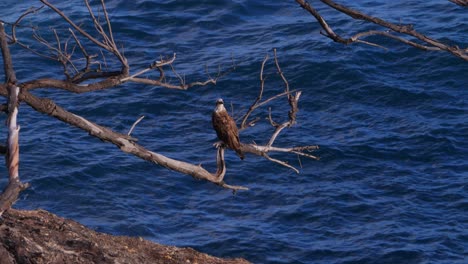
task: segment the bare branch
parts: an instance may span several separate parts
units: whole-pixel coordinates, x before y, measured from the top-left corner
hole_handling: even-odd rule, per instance
[[[294,167],[286,162],[276,159],[269,157],[268,153],[274,152],[285,153],[290,153],[299,155],[310,159],[319,160],[319,158],[304,152],[309,151],[313,151],[319,149],[319,147],[315,145],[313,146],[288,147],[284,148],[280,147],[276,147],[269,145],[261,146],[263,145],[251,144],[241,143],[241,149],[243,153],[248,153],[264,157],[271,161],[292,169],[299,174],[299,171]]]
[[[77,25],[61,11],[53,5],[46,0],[40,0],[40,1],[58,14],[78,32],[87,38],[95,44],[104,49],[108,50],[109,47],[103,43],[99,41],[93,37],[88,33],[82,29]]]
[[[380,31],[370,31],[356,34],[352,37],[346,39],[335,33],[318,11],[314,8],[305,0],[296,0],[297,3],[314,17],[325,31],[324,35],[330,38],[336,42],[342,43],[347,45],[356,42],[367,44],[374,46],[381,47],[380,45],[366,41],[360,40],[359,38],[372,35],[382,35],[400,41],[404,43],[423,50],[427,50],[446,51],[465,60],[468,60],[468,49],[455,46],[449,46],[437,40],[428,37],[414,30],[413,25],[398,25],[391,23],[379,18],[370,16],[336,3],[330,0],[319,0],[323,3],[355,19],[367,21],[389,29],[392,31],[405,35],[413,37],[425,43],[426,45],[419,44],[413,41],[407,40],[401,37],[396,36],[387,32],[387,33]],[[461,0],[463,1],[455,1],[462,3],[467,1]]]
[[[212,79],[207,80],[203,82],[195,82],[187,84],[174,85],[169,83],[164,82],[157,80],[148,79],[142,78],[129,78],[128,81],[145,84],[159,86],[171,89],[186,90],[192,87],[197,86],[205,86],[209,84],[216,84],[217,81]]]
[[[119,71],[120,75],[116,75],[112,78],[107,78],[104,80],[98,82],[86,84],[76,84],[71,82],[53,79],[39,79],[27,82],[20,84],[22,90],[30,90],[40,88],[54,88],[66,90],[75,93],[83,93],[93,91],[101,90],[116,86],[116,85],[121,84],[120,78],[127,77]],[[98,75],[104,75],[104,73],[95,73]],[[112,76],[114,73],[108,74]]]
[[[92,36],[92,35],[76,24],[66,15],[62,11],[46,0],[40,0],[43,4],[55,12],[65,20],[72,28],[69,29],[71,36],[63,43],[57,31],[54,29],[52,33],[55,38],[55,43],[53,44],[43,38],[35,31],[33,36],[40,43],[46,46],[49,51],[54,55],[50,56],[32,49],[28,46],[18,42],[22,47],[31,51],[38,55],[61,63],[66,77],[65,81],[53,79],[43,79],[35,80],[20,84],[21,89],[28,90],[40,88],[54,88],[61,89],[76,93],[82,93],[106,89],[116,86],[125,82],[130,82],[141,83],[175,89],[186,90],[195,86],[203,86],[216,83],[221,73],[214,79],[210,77],[204,81],[198,81],[187,84],[175,71],[174,73],[180,78],[180,84],[176,85],[164,81],[164,73],[163,66],[169,65],[173,68],[172,64],[176,58],[175,52],[172,58],[165,60],[162,59],[154,62],[147,68],[140,71],[130,76],[129,74],[130,68],[125,57],[116,45],[113,34],[108,12],[103,1],[101,1],[101,5],[107,27],[105,31],[92,9],[88,0],[83,0],[86,6],[91,20],[101,40]],[[121,64],[121,69],[118,71],[113,70],[105,71],[101,70],[100,62],[94,61],[97,56],[89,54],[75,32],[76,31],[97,46],[102,55],[102,58],[106,64],[106,59],[104,51],[108,51],[118,58]],[[67,48],[69,39],[73,39],[83,55],[83,67],[80,71],[75,63],[78,61],[73,55],[74,47],[69,55]],[[159,77],[157,80],[139,77],[153,69],[157,69],[159,73]],[[90,80],[96,80],[91,82],[83,83]],[[94,67],[97,63],[100,67]]]
[[[259,94],[247,112],[243,117],[240,128],[243,129],[254,124],[254,121],[253,123],[251,122],[247,125],[246,123],[251,113],[258,107],[259,107],[258,104],[261,100],[263,95],[265,79],[263,74],[264,70],[265,64],[269,58],[268,54],[267,54],[264,59],[261,65],[260,74],[260,89]]]
[[[112,77],[116,77],[117,78],[122,75],[122,71],[102,71],[99,69],[96,69],[92,70],[83,70],[71,78],[70,79],[71,83],[79,85],[81,87],[83,86],[79,84],[85,81],[93,79],[103,79],[103,78],[107,79]],[[93,89],[84,91],[83,89],[77,89],[81,92],[95,91]],[[107,86],[99,89],[103,89],[110,88],[113,86]],[[59,87],[49,87],[52,88],[61,88]],[[91,87],[93,86],[89,86],[87,87]]]
[[[2,52],[5,74],[5,81],[6,85],[1,87],[8,89],[5,95],[8,99],[8,115],[7,119],[8,133],[6,151],[6,164],[8,169],[9,177],[8,184],[0,196],[0,216],[7,210],[11,208],[12,205],[16,200],[20,192],[28,187],[28,184],[21,183],[19,176],[19,132],[20,128],[17,123],[18,106],[19,102],[18,97],[20,89],[16,84],[17,81],[11,58],[11,56],[7,41],[7,36],[2,22],[0,22],[0,45]]]
[[[108,27],[108,31],[110,38],[110,42],[114,44],[115,45],[111,23],[109,19],[108,13],[105,5],[104,0],[101,0],[101,4],[106,21],[107,27]]]
[[[30,8],[24,13],[12,24],[12,29],[11,27],[12,33],[11,39],[12,38],[11,42],[9,42],[9,44],[13,44],[17,43],[16,32],[16,28],[19,24],[26,16],[30,14],[34,14],[44,7],[45,6],[42,6],[38,8],[34,8],[32,7]]]
[[[273,49],[274,55],[275,64],[278,72],[280,75],[285,85],[285,92],[289,92],[289,84],[282,71],[279,64],[277,56],[276,49]],[[288,93],[288,98],[291,97],[290,93],[289,95]]]
[[[58,8],[51,4],[46,0],[39,0],[46,5],[55,12],[59,15],[78,32],[95,44],[100,47],[115,55],[121,63],[123,68],[122,71],[127,73],[128,67],[127,60],[121,53],[112,38],[111,38],[106,34],[97,20],[94,14],[89,5],[88,0],[85,0],[85,3],[88,8],[91,17],[93,21],[94,25],[96,29],[100,35],[104,40],[104,42],[99,41],[73,22],[73,21],[60,10]],[[110,24],[108,29],[111,29]]]
[[[269,160],[276,163],[291,169],[295,171],[295,172],[299,174],[299,170],[295,168],[295,167],[291,165],[286,162],[276,159],[270,157],[269,155],[265,154],[264,156]]]
[[[260,85],[259,94],[253,103],[249,108],[246,114],[243,115],[240,127],[240,130],[243,130],[249,127],[254,125],[259,119],[257,118],[249,122],[248,121],[249,116],[251,115],[254,110],[276,99],[286,95],[289,97],[291,93],[295,92],[297,90],[289,91],[289,85],[285,77],[280,72],[280,75],[284,82],[286,86],[286,91],[273,96],[261,102],[263,95],[265,80],[265,78],[263,74],[265,65],[270,56],[266,55],[262,63],[260,73]],[[275,61],[278,67],[276,56],[276,49],[274,53],[275,55]],[[270,117],[270,121],[272,121],[271,116]],[[281,72],[281,70],[278,71]]]
[[[175,61],[176,57],[176,53],[174,53],[172,58],[168,60],[162,60],[154,61],[149,67],[138,72],[128,77],[122,79],[122,81],[127,81],[134,78],[139,76],[155,68],[158,68],[161,72],[162,70],[161,66],[169,65],[173,63]]]
[[[129,136],[130,136],[136,126],[145,116],[144,115],[142,116],[135,121],[131,127],[128,133],[126,134]]]
[[[10,181],[19,181],[19,139],[18,141],[20,128],[17,124],[18,104],[19,87],[14,85],[15,84],[10,84],[8,88],[8,94],[9,92],[8,101],[8,115],[7,124],[8,128],[7,151],[7,161],[8,169],[10,177]]]
[[[0,48],[1,48],[4,67],[5,77],[5,82],[7,85],[11,83],[12,84],[16,84],[17,81],[15,72],[13,68],[13,65],[12,60],[7,41],[7,35],[6,35],[3,22],[0,22]]]
[[[173,159],[149,150],[142,146],[136,143],[136,140],[128,135],[117,133],[108,128],[96,124],[82,117],[67,111],[59,106],[49,99],[37,97],[26,91],[22,91],[20,95],[20,100],[26,103],[32,107],[37,111],[51,116],[71,125],[86,131],[91,135],[100,139],[106,142],[110,142],[118,147],[123,151],[134,155],[145,160],[150,161],[171,170],[186,174],[198,179],[207,180],[223,187],[235,190],[242,190],[246,187],[228,185],[223,182],[223,178],[225,174],[224,149],[218,150],[217,159],[218,168],[216,173],[210,173],[200,165],[196,165]],[[0,94],[5,96],[6,91],[0,88]]]
[[[436,47],[432,47],[420,44],[406,39],[401,37],[396,36],[386,31],[384,31],[370,30],[370,31],[358,33],[350,38],[353,42],[359,42],[379,47],[384,49],[388,49],[384,47],[383,46],[368,42],[367,42],[360,40],[360,38],[369,36],[374,35],[382,35],[396,40],[404,43],[411,46],[415,47],[419,49],[431,51],[440,51],[440,49]]]
[[[302,146],[290,148],[286,148],[274,147],[273,145],[278,136],[285,128],[293,126],[296,122],[296,117],[298,110],[298,102],[301,95],[301,91],[290,90],[289,83],[286,78],[280,67],[276,51],[273,49],[274,55],[275,66],[279,75],[285,86],[285,91],[279,94],[273,96],[266,100],[262,101],[263,91],[264,93],[265,78],[263,73],[268,57],[267,55],[262,63],[260,71],[260,83],[259,94],[242,119],[241,130],[247,128],[256,122],[256,120],[247,123],[249,115],[256,109],[277,98],[287,95],[290,109],[288,112],[288,120],[280,124],[274,121],[271,114],[271,108],[269,108],[269,114],[268,119],[270,123],[275,129],[268,142],[264,147],[256,144],[251,144],[241,143],[241,149],[243,153],[249,153],[260,156],[293,170],[297,173],[299,173],[298,169],[284,161],[270,157],[269,153],[274,152],[291,153],[308,158],[315,159],[319,158],[304,152],[318,149],[318,146]]]

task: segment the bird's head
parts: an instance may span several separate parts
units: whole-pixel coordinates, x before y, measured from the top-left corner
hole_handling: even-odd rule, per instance
[[[224,103],[223,99],[222,98],[218,98],[220,99],[217,99],[216,104],[216,106],[221,105],[225,104]]]
[[[220,112],[226,111],[224,105],[223,99],[219,98],[216,102],[215,112],[219,113]]]

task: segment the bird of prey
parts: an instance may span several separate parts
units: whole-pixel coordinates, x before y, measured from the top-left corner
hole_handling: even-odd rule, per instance
[[[219,139],[226,145],[230,148],[233,149],[242,160],[244,159],[244,155],[241,149],[241,144],[239,138],[239,134],[238,129],[236,123],[232,117],[228,113],[224,106],[224,103],[222,99],[218,99],[216,102],[216,107],[212,115],[212,123],[213,127],[216,132]]]

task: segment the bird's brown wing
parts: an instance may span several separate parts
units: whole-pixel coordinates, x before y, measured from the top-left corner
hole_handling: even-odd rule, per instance
[[[236,150],[240,149],[240,145],[239,134],[237,126],[234,120],[229,116],[228,115],[227,122],[228,122],[227,127],[228,139],[227,143],[232,149]]]
[[[226,120],[219,115],[219,113],[213,112],[212,117],[212,123],[213,127],[217,134],[218,138],[226,144],[227,144],[226,141],[228,137],[228,135],[226,132],[225,127],[228,126],[224,123],[226,123]]]
[[[237,126],[233,118],[228,115],[227,112],[220,112],[218,113],[214,112],[212,116],[212,123],[215,130],[219,139],[225,143],[228,147],[236,151],[237,154],[243,159],[239,137],[239,134]]]

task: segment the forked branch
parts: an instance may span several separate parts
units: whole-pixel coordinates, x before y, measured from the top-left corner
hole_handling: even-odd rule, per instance
[[[242,118],[240,129],[243,130],[254,125],[260,119],[258,118],[248,121],[250,116],[254,111],[270,102],[283,96],[287,96],[289,106],[288,119],[282,123],[278,123],[273,120],[270,109],[269,119],[270,123],[275,129],[270,138],[265,146],[254,144],[241,143],[242,152],[249,153],[264,157],[271,161],[294,170],[295,172],[299,173],[298,169],[284,161],[270,157],[268,153],[273,152],[292,153],[304,157],[313,159],[317,159],[319,158],[305,152],[317,150],[319,146],[308,146],[290,147],[282,148],[273,146],[274,142],[283,130],[283,129],[292,127],[296,122],[296,115],[299,110],[298,103],[301,95],[301,91],[290,90],[289,83],[282,70],[279,63],[276,51],[276,49],[273,49],[275,65],[277,72],[284,84],[284,91],[267,99],[262,101],[265,83],[264,69],[269,58],[268,54],[263,60],[260,71],[260,85],[259,94]]]
[[[48,79],[33,80],[22,84],[21,88],[27,90],[35,89],[44,87],[61,89],[76,93],[82,93],[111,88],[122,83],[129,82],[140,83],[168,88],[185,90],[195,86],[202,86],[215,84],[222,73],[218,73],[216,78],[209,77],[207,80],[188,83],[183,79],[179,79],[179,84],[166,82],[164,67],[169,67],[172,71],[175,58],[175,53],[172,58],[156,60],[145,69],[141,70],[134,74],[130,74],[130,65],[115,40],[108,12],[103,0],[100,1],[100,11],[105,19],[102,26],[97,13],[91,7],[89,0],[84,0],[91,22],[96,32],[88,32],[74,22],[61,10],[46,0],[39,0],[46,6],[55,12],[70,25],[67,36],[60,36],[59,32],[54,29],[52,31],[54,37],[53,41],[45,39],[34,28],[33,35],[36,41],[45,46],[49,53],[33,49],[28,45],[17,40],[16,29],[26,15],[37,13],[42,8],[32,9],[23,14],[13,25],[10,39],[24,48],[42,57],[60,62],[67,80]],[[106,63],[105,54],[111,54],[121,65],[114,70],[103,70],[100,58]],[[154,69],[159,76],[153,79],[142,75]],[[82,38],[96,46],[87,49],[83,44]],[[176,76],[180,76],[177,72],[173,72]],[[82,52],[75,52],[76,49]]]
[[[349,38],[343,38],[332,29],[321,14],[306,0],[295,0],[300,6],[311,14],[319,23],[325,32],[320,32],[334,41],[348,45],[357,42],[379,47],[383,47],[377,44],[362,40],[365,37],[375,35],[379,35],[391,38],[402,42],[406,44],[423,50],[440,51],[445,51],[450,53],[465,60],[468,60],[468,48],[460,48],[457,46],[451,46],[426,36],[420,33],[413,28],[413,25],[397,25],[384,20],[377,17],[373,17],[334,2],[330,0],[319,0],[334,9],[355,19],[370,22],[385,28],[385,30],[372,30],[358,33]],[[466,1],[457,0],[458,1],[451,1],[462,6]],[[404,38],[404,36],[409,36],[414,38],[421,43]],[[402,36],[395,35],[395,33],[401,34]]]

